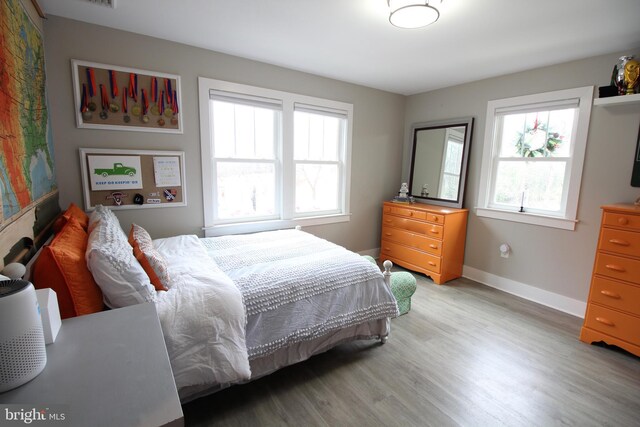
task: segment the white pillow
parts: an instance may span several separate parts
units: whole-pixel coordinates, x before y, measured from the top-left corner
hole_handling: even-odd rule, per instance
[[[156,292],[149,280],[148,276],[133,255],[133,250],[116,217],[108,208],[96,209],[92,215],[93,220],[93,228],[90,232],[86,254],[87,265],[98,285],[102,290],[105,304],[112,309],[156,300]]]

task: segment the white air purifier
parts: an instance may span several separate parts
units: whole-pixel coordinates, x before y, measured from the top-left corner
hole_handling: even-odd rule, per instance
[[[33,379],[44,369],[47,359],[41,317],[35,289],[30,282],[22,280],[2,280],[0,284],[0,393],[13,389]]]

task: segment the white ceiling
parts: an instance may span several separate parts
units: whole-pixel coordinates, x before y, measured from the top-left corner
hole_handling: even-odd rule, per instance
[[[443,0],[440,21],[424,29],[406,30],[395,28],[388,21],[387,0],[116,0],[116,9],[93,4],[88,0],[38,0],[45,13],[174,41],[401,94],[414,94],[490,77],[616,51],[637,52],[640,47],[640,0]]]

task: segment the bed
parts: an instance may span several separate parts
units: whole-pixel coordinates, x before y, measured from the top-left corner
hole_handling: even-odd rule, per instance
[[[90,218],[83,218],[81,210],[69,208],[62,217],[64,224],[58,224],[56,236],[43,250],[33,269],[32,280],[37,287],[51,287],[57,292],[63,318],[149,301],[155,301],[180,398],[183,403],[235,384],[254,380],[281,368],[304,360],[344,342],[362,339],[378,339],[384,342],[389,334],[390,319],[398,314],[397,305],[389,286],[389,264],[385,274],[364,258],[339,246],[298,229],[212,238],[201,238],[189,235],[152,240],[143,228],[134,224],[128,236],[123,231],[116,217],[108,208],[97,207]]]

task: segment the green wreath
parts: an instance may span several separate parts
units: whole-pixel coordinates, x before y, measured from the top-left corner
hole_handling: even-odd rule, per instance
[[[515,143],[516,152],[523,157],[549,157],[563,142],[562,137],[556,132],[548,132],[547,124],[540,123],[536,120],[533,127],[528,128],[523,132],[518,132],[518,137]],[[547,135],[546,143],[541,147],[533,150],[530,145],[524,141],[527,134],[532,136],[538,132],[545,132]]]

